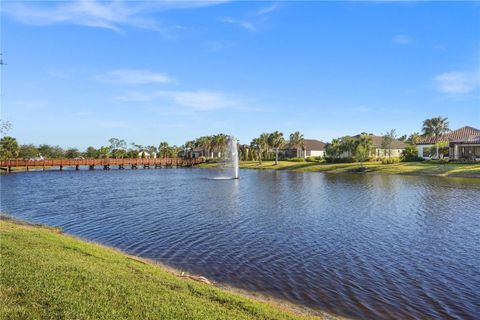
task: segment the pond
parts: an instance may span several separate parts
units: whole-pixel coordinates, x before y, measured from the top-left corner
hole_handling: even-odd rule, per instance
[[[480,316],[480,180],[431,177],[307,173],[253,170],[241,171],[241,180],[207,180],[221,174],[211,169],[151,169],[135,170],[36,172],[5,175],[1,177],[1,211],[28,221],[62,227],[68,233],[119,248],[131,254],[154,259],[171,266],[246,290],[251,290],[338,315],[363,319],[448,319],[474,319]]]

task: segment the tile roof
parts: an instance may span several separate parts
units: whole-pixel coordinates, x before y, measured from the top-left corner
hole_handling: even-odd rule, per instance
[[[368,135],[372,140],[372,147],[375,148],[382,148],[383,136],[372,135]],[[394,139],[392,142],[391,147],[391,149],[404,149],[406,146],[406,144],[402,141]],[[359,138],[360,136],[361,135],[357,135],[353,137],[355,138]]]
[[[451,142],[455,143],[464,144],[480,144],[480,135],[476,136],[471,136],[461,139],[452,140]]]
[[[419,140],[420,141],[416,144],[434,144],[437,142],[441,141],[445,141],[449,142],[450,141],[467,139],[470,137],[480,136],[480,129],[478,129],[468,126],[464,126],[464,127],[448,132],[448,133],[437,138],[435,137],[425,137]]]
[[[304,144],[305,150],[324,150],[326,145],[324,142],[314,139],[304,139]]]

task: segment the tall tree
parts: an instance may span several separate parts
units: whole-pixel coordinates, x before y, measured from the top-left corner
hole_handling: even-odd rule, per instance
[[[86,158],[90,158],[93,159],[98,157],[98,153],[97,149],[92,146],[89,146],[84,153],[84,155]]]
[[[370,155],[372,144],[373,144],[372,139],[369,135],[363,134],[361,134],[357,141],[355,151],[355,156],[360,163],[361,161],[361,165],[363,168],[363,162],[367,160],[369,160],[368,159]]]
[[[268,151],[270,146],[269,141],[270,143],[270,138],[269,140],[270,135],[267,133],[263,133],[259,136],[258,141],[258,142],[260,149],[260,157],[263,157],[264,154],[266,158],[268,155]]]
[[[285,140],[282,133],[278,131],[275,131],[269,135],[268,143],[275,151],[275,165],[279,164],[278,163],[278,161],[279,149],[282,148],[285,144]]]
[[[76,148],[70,148],[66,150],[65,151],[65,157],[71,159],[72,159],[76,158],[80,156],[80,151]]]
[[[414,132],[407,138],[406,142],[409,144],[414,145],[418,143],[421,137],[419,133],[418,132]]]
[[[348,156],[348,157],[352,157],[354,152],[357,145],[357,139],[354,138],[350,136],[344,136],[339,139],[341,152],[346,152]],[[362,135],[364,135],[363,132]]]
[[[6,136],[1,139],[0,140],[0,158],[3,159],[15,159],[18,157],[19,153],[19,147],[16,139],[12,137],[8,136]]]
[[[304,136],[298,131],[295,132],[290,134],[289,139],[289,144],[291,148],[295,148],[296,150],[296,157],[299,157],[299,149],[303,149],[305,145]]]
[[[37,157],[39,153],[35,145],[31,144],[24,144],[26,145],[21,145],[19,149],[19,157],[23,159],[30,159],[35,158]]]
[[[392,150],[391,152],[393,142],[396,138],[396,133],[395,129],[393,129],[391,130],[386,132],[386,133],[382,138],[381,148],[385,151],[386,150],[388,157],[391,158],[391,156]]]
[[[424,120],[422,130],[423,136],[428,137],[433,137],[435,141],[436,145],[436,158],[439,159],[439,146],[438,144],[440,137],[450,131],[448,119],[440,116]]]
[[[330,142],[332,143],[328,143],[325,148],[325,152],[327,156],[333,159],[333,162],[337,159],[339,158],[343,151],[342,152],[341,141],[338,139],[334,139]]]

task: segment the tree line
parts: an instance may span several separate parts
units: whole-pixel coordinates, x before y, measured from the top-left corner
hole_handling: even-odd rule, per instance
[[[182,156],[192,157],[195,149],[200,155],[209,158],[215,158],[221,156],[225,151],[229,136],[223,133],[199,137],[193,140],[187,141],[183,146],[170,145],[166,142],[160,142],[158,147],[153,145],[143,146],[133,142],[129,144],[124,139],[114,138],[109,139],[108,145],[97,148],[90,146],[83,151],[76,148],[63,148],[57,145],[42,144],[37,146],[32,144],[18,144],[17,140],[10,136],[3,136],[12,127],[9,122],[1,121],[0,126],[2,137],[0,141],[0,159],[34,159],[42,157],[47,159],[70,158],[129,158],[150,157],[153,153],[156,157],[167,158]],[[304,135],[298,131],[291,133],[286,140],[282,132],[276,131],[270,133],[262,133],[251,141],[249,145],[240,147],[240,156],[242,160],[255,160],[261,162],[266,159],[274,159],[277,165],[281,149],[295,149],[298,158],[300,150],[304,149],[305,143]],[[391,158],[391,147],[394,140],[400,140],[408,144],[403,153],[403,158],[413,160],[418,159],[417,149],[415,145],[422,137],[440,137],[450,130],[447,118],[439,117],[423,120],[422,133],[415,132],[409,135],[397,136],[395,129],[390,130],[383,135],[382,142],[382,149],[387,150],[386,157]],[[369,159],[372,147],[372,140],[369,134],[364,132],[357,137],[347,136],[336,138],[326,144],[325,153],[328,160],[337,161],[344,156],[355,161],[363,162]],[[446,147],[444,142],[437,142],[430,152],[438,158]]]

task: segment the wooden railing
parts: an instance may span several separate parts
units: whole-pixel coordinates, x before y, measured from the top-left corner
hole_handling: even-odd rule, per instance
[[[88,166],[92,167],[99,166],[146,166],[191,166],[204,162],[203,158],[155,158],[117,159],[108,158],[104,159],[59,159],[37,160],[0,160],[0,167],[6,168],[25,167],[61,167],[59,168],[70,166],[76,167],[83,166]]]

